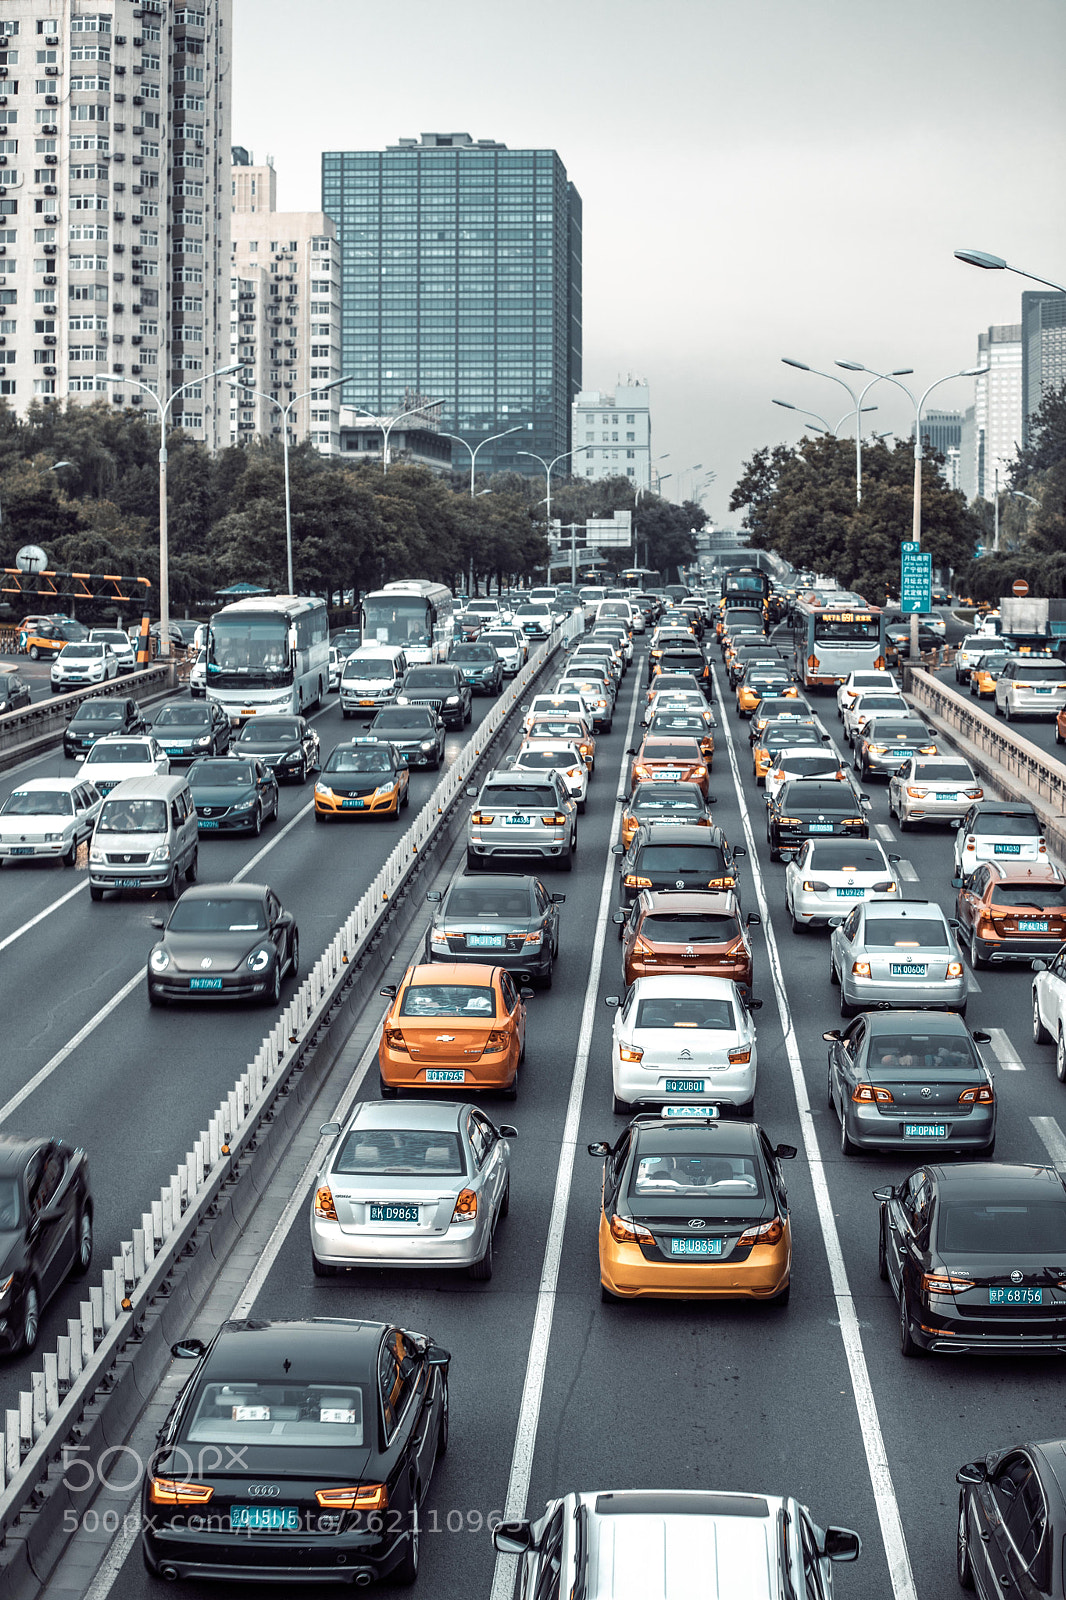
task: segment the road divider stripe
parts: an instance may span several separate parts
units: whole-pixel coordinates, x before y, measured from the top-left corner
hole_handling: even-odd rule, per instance
[[[28,932],[66,904],[77,894],[88,886],[88,878],[84,878],[68,891],[0,941],[0,952],[8,948]]]
[[[1057,1168],[1066,1169],[1066,1137],[1056,1119],[1050,1116],[1031,1116],[1030,1121],[1047,1150],[1052,1162]]]
[[[1001,1068],[1007,1071],[1025,1071],[1025,1066],[1006,1032],[1001,1028],[987,1028],[990,1035],[991,1048]]]
[[[780,954],[772,923],[750,815],[737,761],[733,735],[726,717],[722,721],[759,906],[770,969],[814,1195],[869,1473],[886,1556],[893,1600],[918,1600],[916,1587],[864,1349],[856,1306],[850,1287],[819,1142],[813,1121],[800,1052],[786,990]],[[494,1592],[491,1600],[505,1600]]]
[[[919,882],[919,875],[910,861],[904,858],[897,863],[897,869],[900,876],[904,881],[911,882]]]
[[[879,822],[874,825],[876,832],[881,840],[887,843],[896,843],[895,834],[890,824]]]

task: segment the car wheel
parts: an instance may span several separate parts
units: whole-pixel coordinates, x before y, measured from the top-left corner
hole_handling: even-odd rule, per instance
[[[480,870],[480,863],[479,859],[472,851],[468,850],[466,856],[466,868],[468,872],[473,873]]]
[[[71,1272],[72,1277],[84,1277],[91,1267],[93,1254],[93,1229],[91,1209],[86,1206],[81,1212],[78,1222],[76,1256]]]
[[[484,1253],[480,1259],[470,1264],[467,1270],[470,1278],[479,1281],[487,1281],[491,1279],[493,1270],[493,1244],[491,1230],[490,1231],[488,1242]]]
[[[71,841],[70,849],[62,856],[62,865],[66,868],[72,868],[75,866],[78,846],[76,838]]]
[[[194,848],[193,854],[186,869],[185,876],[187,884],[195,884],[198,874],[198,848]]]
[[[469,725],[472,721],[472,701],[471,705],[467,707],[463,716],[461,725],[464,726]]]
[[[498,1211],[498,1218],[505,1218],[509,1215],[510,1203],[510,1182],[508,1177],[501,1200]]]
[[[311,1258],[312,1270],[314,1276],[320,1278],[332,1277],[336,1275],[338,1268],[334,1265],[320,1261],[312,1250]]]
[[[831,1112],[835,1112],[835,1102],[833,1094],[833,1077],[831,1065],[827,1071],[827,1107]]]
[[[614,1094],[613,1099],[613,1114],[617,1116],[627,1116],[632,1114],[632,1105],[628,1102]]]
[[[299,939],[298,930],[293,931],[288,970],[294,979],[298,978],[299,968]]]
[[[396,1099],[398,1096],[398,1088],[387,1084],[384,1080],[379,1077],[379,1091],[382,1099]]]
[[[257,805],[254,816],[252,828],[253,836],[259,837],[262,830],[262,809],[261,805]]]
[[[975,930],[971,929],[968,953],[971,967],[974,971],[987,969],[989,965],[988,961],[980,955],[978,942]]]
[[[829,980],[831,985],[836,986],[840,983],[836,971],[832,954],[832,948],[830,945],[829,968]]]
[[[901,833],[911,831],[912,823],[909,818],[904,816],[902,812],[898,812],[898,817],[899,827]]]
[[[1057,720],[1056,721],[1055,743],[1060,745],[1066,742],[1066,739],[1063,734],[1059,731]]]
[[[31,1282],[25,1291],[19,1347],[21,1354],[31,1354],[36,1346],[39,1332],[40,1306],[39,1294],[36,1283]]]
[[[577,800],[577,808],[578,814],[584,815],[586,811],[586,800],[582,798]]]
[[[38,647],[35,645],[30,647],[28,652],[30,659],[37,661],[40,657],[40,652]]]
[[[409,805],[410,801],[410,793],[409,784],[404,788],[403,798],[401,804],[402,808],[406,809]]]
[[[342,707],[342,717],[344,720],[348,720],[352,717],[353,713],[349,710]]]
[[[1005,702],[1004,707],[1004,715],[1007,722],[1009,723],[1013,720],[1010,702]]]
[[[919,1356],[923,1353],[920,1346],[914,1340],[912,1334],[912,1322],[909,1310],[905,1286],[901,1285],[899,1304],[899,1340],[901,1353],[904,1357],[911,1358]]]
[[[565,872],[572,872],[573,868],[573,857],[575,845],[572,843],[566,854],[559,862],[560,869]]]
[[[546,990],[552,988],[554,971],[554,956],[549,952],[549,961],[546,969],[537,980],[538,987]]]
[[[975,1588],[975,1580],[970,1556],[967,1505],[967,1497],[965,1491],[961,1491],[959,1499],[959,1511],[957,1529],[957,1579],[961,1588],[971,1591]]]
[[[845,1115],[841,1113],[840,1122],[840,1151],[843,1157],[852,1157],[858,1152],[858,1148],[850,1138],[847,1132]]]
[[[1034,1043],[1043,1044],[1052,1042],[1051,1035],[1045,1027],[1040,1016],[1037,994],[1034,987],[1032,998],[1032,1034]]]
[[[794,910],[791,905],[787,905],[791,923],[791,929],[794,934],[799,935],[806,932],[806,926],[801,920],[796,917]]]
[[[90,884],[90,897],[93,902],[100,902],[103,898],[103,889],[98,886]]]
[[[517,1068],[514,1077],[510,1086],[503,1089],[501,1093],[504,1100],[511,1101],[515,1101],[517,1098],[519,1083],[519,1072]]]
[[[302,757],[300,768],[297,777],[297,783],[301,786],[306,785],[309,769],[306,753]]]
[[[1055,1068],[1057,1080],[1066,1084],[1066,1040],[1060,1023],[1057,1035]]]
[[[280,1004],[281,990],[281,971],[280,964],[276,959],[273,966],[272,983],[265,996],[263,1003],[276,1008]]]
[[[439,1425],[436,1453],[438,1459],[446,1455],[449,1439],[450,1417],[449,1390],[446,1377],[443,1384],[442,1405],[441,1417]]]
[[[420,1532],[418,1513],[419,1492],[417,1487],[411,1512],[411,1527],[407,1537],[407,1544],[402,1561],[391,1571],[390,1578],[393,1585],[409,1587],[414,1585],[417,1579],[419,1566]]]
[[[164,889],[165,896],[168,901],[173,901],[178,898],[180,891],[180,872],[177,863],[175,863],[174,869]]]

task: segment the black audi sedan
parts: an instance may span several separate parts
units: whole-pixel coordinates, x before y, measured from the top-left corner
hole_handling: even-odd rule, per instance
[[[339,1582],[361,1585],[386,1578],[403,1585],[414,1584],[419,1568],[421,1507],[428,1496],[436,1463],[447,1449],[449,1420],[448,1373],[451,1356],[428,1336],[389,1324],[332,1317],[291,1322],[233,1321],[224,1324],[208,1346],[195,1338],[172,1346],[174,1355],[197,1363],[162,1428],[142,1492],[142,1553],[149,1572],[163,1580],[212,1579],[280,1584]]]
[[[152,925],[162,930],[162,937],[150,953],[147,965],[148,999],[153,1006],[180,999],[249,999],[277,1007],[280,1001],[282,976],[289,970],[295,978],[299,965],[299,937],[294,917],[283,909],[277,895],[268,886],[243,883],[217,883],[192,886],[182,894],[168,920],[153,919]]]
[[[30,1353],[37,1343],[41,1312],[69,1276],[83,1276],[90,1268],[93,1251],[93,1205],[86,1152],[56,1139],[29,1139],[0,1134],[0,1349],[8,1353]]]
[[[273,771],[257,759],[198,759],[189,770],[189,782],[195,806],[199,832],[249,832],[258,836],[265,821],[278,816],[280,802],[278,781]]]
[[[1025,1352],[1043,1350],[1066,1354],[1066,1180],[1051,1167],[983,1162],[918,1168],[905,1182],[872,1191],[880,1204],[878,1255],[879,1275],[890,1284],[899,1304],[900,1353],[910,1358],[925,1353]]]
[[[490,695],[499,695],[503,681],[503,662],[494,646],[479,642],[455,644],[450,651],[449,662],[458,667],[463,681],[474,692]]]
[[[480,873],[456,878],[445,891],[430,890],[425,899],[436,907],[426,936],[425,955],[426,961],[469,962],[504,967],[520,984],[535,981],[545,988],[552,986],[554,964],[559,951],[559,907],[565,900],[565,894],[548,891],[536,876]]]
[[[274,771],[279,780],[290,779],[303,785],[311,772],[319,769],[321,762],[319,734],[304,717],[293,715],[257,715],[245,722],[230,748],[234,756],[257,759]]]
[[[464,682],[459,667],[448,664],[413,666],[406,671],[397,700],[399,706],[426,706],[437,713],[448,727],[460,729],[472,720],[472,692],[468,683]]]
[[[620,855],[622,904],[629,907],[643,889],[679,892],[712,889],[732,889],[739,896],[737,860],[747,855],[744,846],[732,847],[720,827],[685,823],[649,822],[638,827],[627,852],[620,843],[613,846],[614,853]]]
[[[151,731],[171,761],[172,768],[178,762],[192,762],[200,756],[222,756],[228,751],[232,739],[229,718],[216,701],[207,700],[171,701],[161,706],[152,717]]]
[[[864,806],[869,804],[868,797],[859,793],[851,782],[797,779],[782,784],[776,795],[767,799],[767,838],[771,860],[779,862],[784,854],[795,854],[807,837],[838,836],[853,838],[869,838],[869,826]]]
[[[388,741],[401,755],[409,767],[423,767],[439,769],[444,759],[446,736],[445,723],[440,714],[428,706],[394,705],[379,710],[370,725],[370,732],[380,738]]]
[[[147,724],[136,701],[128,698],[94,698],[83,700],[66,724],[63,737],[63,753],[68,758],[75,758],[84,754],[101,738],[114,734],[132,735],[147,732]]]
[[[1045,1440],[991,1451],[982,1459],[962,1466],[955,1475],[960,1488],[957,1534],[957,1575],[961,1588],[976,1591],[981,1600],[999,1600],[1007,1591],[1029,1600],[1046,1600],[1066,1593],[1066,1440]]]

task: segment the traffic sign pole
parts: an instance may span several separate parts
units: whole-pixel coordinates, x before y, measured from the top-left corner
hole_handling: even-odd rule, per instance
[[[911,616],[910,641],[910,660],[915,663],[918,657],[918,639],[919,615],[931,609],[931,553],[922,551],[918,540],[913,539],[901,543],[900,601],[902,612]]]

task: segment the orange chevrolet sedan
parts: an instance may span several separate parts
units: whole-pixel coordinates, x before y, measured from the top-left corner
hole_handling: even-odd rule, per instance
[[[409,967],[400,983],[380,989],[381,995],[393,999],[379,1041],[379,1070],[382,1097],[395,1097],[400,1089],[485,1090],[500,1092],[510,1100],[517,1095],[519,1067],[525,1055],[526,1001],[532,997],[532,988],[518,988],[509,974],[501,967],[437,962]]]
[[[695,738],[666,738],[659,736],[647,736],[639,748],[632,748],[626,752],[634,758],[630,770],[630,792],[634,791],[638,784],[645,782],[679,781],[696,783],[707,798],[709,789],[708,764]]]

